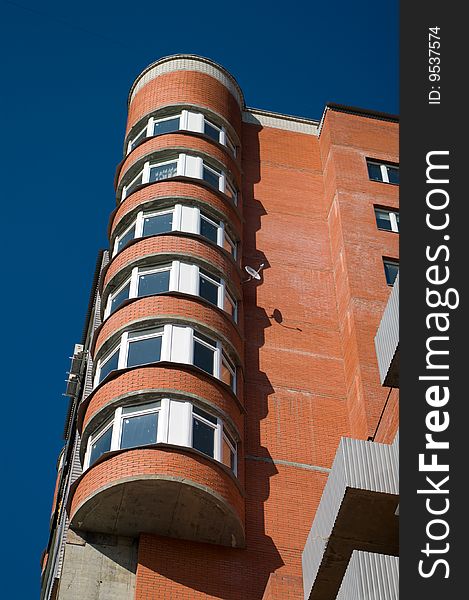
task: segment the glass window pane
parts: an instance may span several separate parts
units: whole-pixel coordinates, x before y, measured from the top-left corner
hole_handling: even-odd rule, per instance
[[[120,251],[123,247],[127,245],[128,242],[134,239],[135,235],[135,223],[123,236],[118,239],[117,247],[117,251]]]
[[[205,167],[203,169],[203,179],[209,183],[211,185],[217,189],[219,189],[219,185],[220,175],[219,175],[215,173],[211,170]]]
[[[164,233],[168,232],[172,230],[173,214],[172,212],[159,215],[155,215],[144,218],[143,229],[143,237]]]
[[[220,133],[219,129],[218,129],[206,121],[205,122],[205,134],[209,136],[211,138],[218,142],[219,141]]]
[[[222,361],[221,376],[221,380],[232,388],[233,386],[234,381],[234,377],[232,371],[228,366],[224,359]]]
[[[179,130],[180,116],[177,117],[157,122],[154,123],[153,135],[157,135],[165,133],[173,132]]]
[[[225,232],[223,245],[224,249],[228,251],[233,257],[234,258],[236,258],[236,245],[231,239]]]
[[[199,367],[208,373],[213,374],[214,368],[214,350],[202,344],[196,340],[194,340],[194,353],[193,364]]]
[[[382,177],[381,168],[379,164],[372,163],[368,163],[368,168],[369,178],[372,180],[378,181],[382,181]]]
[[[235,471],[235,455],[232,449],[225,438],[223,439],[222,458],[222,462],[232,470]]]
[[[127,367],[135,366],[160,361],[162,337],[160,334],[159,336],[142,340],[130,341],[129,345],[127,361]]]
[[[161,407],[161,402],[159,399],[158,401],[150,402],[149,403],[130,406],[124,407],[122,410],[122,414],[127,414],[136,413],[148,410],[159,408]]]
[[[123,301],[129,298],[130,284],[130,282],[129,282],[113,297],[111,303],[110,312],[111,314],[121,305]]]
[[[218,294],[219,286],[206,279],[205,277],[199,276],[199,295],[203,298],[207,300],[216,306],[218,305]]]
[[[389,182],[395,184],[399,184],[399,168],[395,166],[387,166],[387,170]]]
[[[231,298],[229,294],[225,291],[224,304],[224,310],[234,318],[236,315],[236,302]]]
[[[378,228],[389,231],[393,229],[391,224],[389,211],[384,210],[380,209],[375,209],[376,220]]]
[[[177,171],[177,161],[174,162],[150,167],[150,172],[149,181],[154,182],[162,180],[176,175]]]
[[[156,443],[157,438],[158,412],[157,412],[129,417],[124,417],[122,421],[122,430],[120,446],[122,448],[128,448],[148,444]]]
[[[146,136],[146,132],[147,130],[146,125],[133,139],[131,142],[130,146],[130,150],[133,150]]]
[[[214,456],[214,442],[215,432],[214,428],[203,422],[193,415],[193,447],[198,450],[212,457]]]
[[[100,370],[99,381],[100,382],[112,371],[118,369],[119,349],[116,349],[113,353],[105,362],[101,364]]]
[[[128,196],[136,187],[142,183],[142,178],[143,174],[141,173],[140,172],[139,176],[134,179],[126,188],[126,196]]]
[[[217,418],[198,407],[197,406],[193,406],[193,413],[202,417],[215,425],[217,424]]]
[[[113,430],[112,426],[107,429],[107,431],[99,437],[96,441],[91,444],[91,449],[89,465],[93,464],[103,453],[109,451],[111,447],[112,430]]]
[[[217,243],[218,237],[218,227],[205,219],[201,215],[200,224],[200,234],[215,243]]]
[[[138,291],[137,293],[138,297],[146,296],[165,292],[169,290],[169,282],[170,270],[168,270],[145,274],[140,275],[138,281]]]
[[[390,261],[384,261],[384,266],[386,278],[386,280],[389,285],[393,285],[394,282],[399,270],[399,266],[398,263]]]

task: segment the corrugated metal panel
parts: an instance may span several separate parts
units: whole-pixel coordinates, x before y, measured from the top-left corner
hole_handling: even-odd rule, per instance
[[[394,283],[393,288],[381,320],[375,339],[375,345],[381,382],[383,384],[399,344],[399,273]]]
[[[341,586],[335,600],[397,600],[399,596],[399,557],[358,551],[354,551],[348,566]]]
[[[305,546],[302,557],[304,593],[305,599],[308,599],[320,566],[324,552],[347,488],[351,487],[373,491],[393,494],[397,495],[399,490],[397,457],[395,448],[390,445],[347,438],[342,437],[309,534]]]

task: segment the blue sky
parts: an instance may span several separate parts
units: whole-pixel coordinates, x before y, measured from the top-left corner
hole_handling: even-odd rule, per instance
[[[172,53],[194,53],[214,59],[230,71],[242,87],[248,106],[319,119],[325,103],[329,101],[393,113],[398,113],[398,2],[338,1],[332,3],[304,1],[282,5],[264,1],[231,3],[199,2],[158,3],[142,0],[138,3],[103,0],[62,1],[0,0],[0,39],[3,70],[1,100],[4,142],[1,149],[4,258],[3,263],[4,343],[2,348],[3,400],[11,417],[4,421],[2,444],[4,492],[2,496],[4,569],[3,598],[38,598],[40,555],[48,540],[48,522],[55,479],[55,462],[63,443],[62,434],[67,404],[64,382],[74,344],[80,341],[97,252],[107,245],[106,232],[109,215],[114,206],[113,176],[122,155],[128,89],[139,72],[156,59]]]

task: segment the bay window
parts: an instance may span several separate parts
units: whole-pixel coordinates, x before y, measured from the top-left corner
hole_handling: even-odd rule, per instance
[[[84,459],[84,469],[91,467],[105,452],[142,447],[159,443],[167,443],[180,446],[191,447],[225,465],[236,475],[237,471],[237,444],[233,436],[228,431],[223,420],[215,414],[188,401],[165,398],[161,398],[126,406],[120,406],[113,411],[111,418],[92,432],[88,437]]]
[[[237,205],[237,192],[232,182],[228,181],[226,174],[221,170],[211,165],[206,164],[201,157],[185,154],[179,154],[177,158],[159,162],[154,159],[146,161],[137,173],[133,168],[133,175],[126,173],[123,179],[123,184],[121,195],[121,200],[123,200],[140,185],[161,181],[176,176],[181,176],[204,180],[211,186],[224,193]]]
[[[94,382],[95,388],[107,376],[113,371],[163,361],[168,361],[186,364],[192,364],[227,384],[236,393],[236,369],[233,363],[229,358],[220,341],[199,332],[189,326],[166,324],[162,326],[123,332],[112,348],[106,352],[98,353]]]
[[[104,315],[105,319],[121,306],[124,301],[128,299],[156,295],[171,291],[180,292],[199,296],[226,312],[237,322],[237,302],[227,288],[226,283],[223,279],[194,264],[176,260],[160,265],[133,267],[126,279],[114,290],[108,296]]]
[[[182,130],[205,134],[206,136],[227,147],[234,156],[236,156],[236,147],[231,136],[228,134],[227,129],[224,125],[218,124],[201,113],[187,110],[182,110],[173,115],[162,117],[155,115],[150,116],[144,123],[140,123],[130,134],[127,144],[127,155],[144,140],[151,137],[167,133],[171,133]]]

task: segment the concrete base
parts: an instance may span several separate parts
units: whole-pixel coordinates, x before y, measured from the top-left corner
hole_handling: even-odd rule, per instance
[[[95,534],[78,535],[70,530],[65,548],[62,574],[57,596],[57,600],[128,600],[134,597],[135,589],[135,576],[137,564],[137,541],[132,539],[114,536]]]

